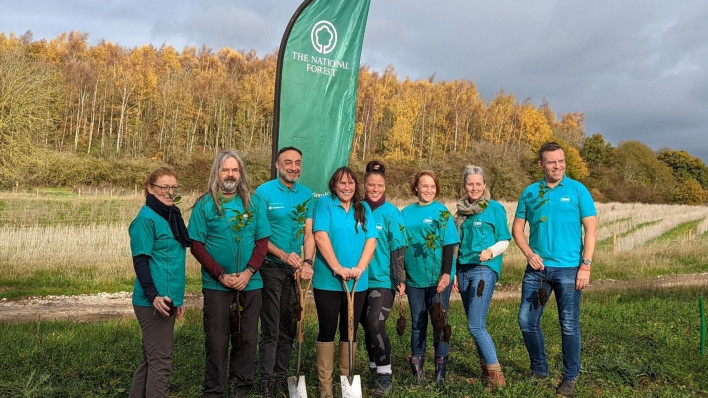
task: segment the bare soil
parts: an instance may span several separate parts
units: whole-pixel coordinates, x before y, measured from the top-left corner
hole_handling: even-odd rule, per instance
[[[0,322],[32,322],[58,320],[66,320],[82,322],[88,322],[134,316],[130,292],[119,292],[117,293],[100,293],[93,295],[57,296],[32,297],[15,300],[8,300],[4,298],[0,301]],[[708,287],[708,272],[703,273],[666,276],[628,281],[600,280],[594,281],[585,289],[589,291],[617,291],[652,288],[659,289],[667,289],[679,287]],[[498,300],[513,299],[520,299],[521,289],[520,288],[499,288],[495,291],[494,298]],[[185,298],[185,305],[189,308],[201,308],[203,301],[201,295],[187,294]],[[459,299],[459,295],[453,294],[452,299]]]

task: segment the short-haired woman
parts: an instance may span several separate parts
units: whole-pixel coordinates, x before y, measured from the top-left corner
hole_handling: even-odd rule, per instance
[[[129,230],[131,249],[136,278],[132,301],[135,313],[142,331],[142,357],[134,376],[129,395],[131,397],[165,397],[169,395],[168,382],[173,362],[173,338],[175,319],[183,316],[184,310],[183,302],[185,287],[185,250],[192,243],[179,209],[175,205],[174,199],[179,188],[175,174],[171,169],[163,167],[154,171],[146,180],[145,186],[146,202],[130,225]]]
[[[459,242],[459,237],[450,212],[443,204],[435,200],[441,189],[437,177],[433,171],[424,170],[417,173],[411,184],[411,192],[417,196],[417,201],[405,207],[402,211],[408,243],[405,253],[405,264],[406,276],[405,291],[408,296],[412,324],[410,365],[417,384],[424,382],[424,362],[428,321],[428,314],[431,313],[434,328],[435,368],[435,379],[438,384],[444,383],[449,351],[449,335],[446,338],[447,314],[452,283],[454,248]]]

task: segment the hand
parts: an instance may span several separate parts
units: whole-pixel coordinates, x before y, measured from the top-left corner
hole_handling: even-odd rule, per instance
[[[450,284],[450,275],[446,273],[445,273],[441,275],[437,288],[437,293],[442,293]]]
[[[299,269],[303,261],[299,255],[293,252],[289,253],[286,253],[285,257],[280,259],[284,262],[292,267],[296,269]]]
[[[167,303],[172,301],[169,297],[165,297],[157,296],[153,301],[153,307],[162,315],[166,317],[170,316],[169,310],[170,312],[170,308]]]
[[[357,266],[358,267],[351,268],[349,271],[349,277],[352,279],[358,279],[362,274],[364,270],[360,268]]]
[[[541,271],[545,269],[542,258],[537,254],[533,252],[530,255],[526,256],[527,260],[527,262],[531,267],[532,269]]]
[[[402,296],[406,294],[406,287],[405,283],[400,283],[397,287],[397,289],[398,293]]]
[[[236,274],[223,274],[219,277],[219,281],[226,287],[231,288],[235,288],[233,287],[236,281]]]
[[[232,287],[233,289],[237,290],[241,290],[245,289],[248,284],[250,280],[252,275],[251,271],[247,269],[237,274],[235,274],[235,281]]]
[[[176,319],[180,319],[184,315],[185,311],[184,305],[176,308]]]
[[[302,263],[304,264],[300,267],[300,275],[301,279],[305,280],[309,280],[312,279],[314,273],[313,268],[313,267],[306,263]]]
[[[349,269],[344,267],[340,265],[339,265],[333,271],[336,276],[338,276],[344,280],[348,280],[349,278]]]
[[[453,280],[453,284],[452,291],[456,293],[459,293],[459,288],[457,276],[455,275],[454,279]]]
[[[480,253],[479,258],[480,262],[485,262],[489,260],[493,257],[493,251],[489,248],[487,248]]]
[[[581,290],[585,287],[589,285],[590,281],[590,275],[591,271],[585,269],[579,268],[576,277],[576,290]]]

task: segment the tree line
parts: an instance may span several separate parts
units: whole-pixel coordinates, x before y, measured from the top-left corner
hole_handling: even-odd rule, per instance
[[[258,57],[254,51],[185,47],[181,52],[168,45],[126,48],[105,40],[91,46],[86,33],[68,32],[49,40],[34,40],[31,31],[19,36],[0,32],[0,188],[30,185],[115,185],[130,186],[140,182],[145,172],[157,163],[189,168],[201,176],[208,167],[208,159],[221,148],[233,148],[253,154],[252,165],[256,181],[268,177],[277,53]],[[623,201],[701,203],[707,199],[708,171],[702,161],[683,151],[663,149],[656,153],[641,142],[631,141],[612,147],[599,133],[586,137],[583,112],[556,115],[547,102],[537,105],[500,90],[492,100],[483,99],[472,80],[437,81],[433,78],[417,80],[399,77],[393,65],[379,72],[363,64],[360,68],[355,133],[350,162],[355,169],[372,158],[384,159],[396,173],[390,184],[393,193],[405,194],[407,180],[414,170],[428,166],[441,173],[445,196],[457,196],[461,169],[467,162],[486,167],[494,196],[512,200],[527,183],[539,177],[534,151],[544,142],[554,140],[565,146],[569,175],[588,184],[598,200]]]

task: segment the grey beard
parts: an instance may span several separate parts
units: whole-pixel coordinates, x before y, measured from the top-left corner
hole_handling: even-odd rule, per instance
[[[294,183],[299,179],[299,175],[294,179],[290,179],[288,178],[286,173],[281,171],[279,171],[279,176],[285,181],[292,184],[293,183]]]
[[[240,180],[235,181],[231,180],[226,180],[228,181],[222,181],[221,183],[221,187],[223,191],[228,193],[235,192],[239,185],[240,181]]]

